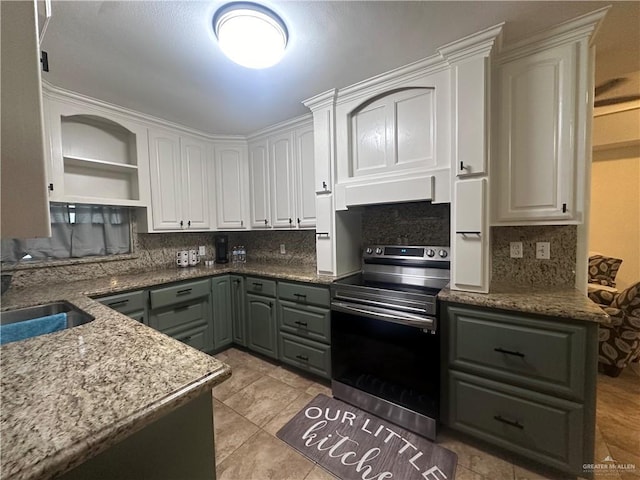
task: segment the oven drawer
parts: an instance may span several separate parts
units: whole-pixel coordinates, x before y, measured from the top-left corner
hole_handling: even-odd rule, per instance
[[[278,303],[279,312],[278,319],[280,323],[280,329],[296,335],[303,336],[313,340],[328,343],[330,342],[330,310],[323,308],[302,305],[292,302],[281,300]]]
[[[278,294],[280,299],[292,301],[304,305],[308,304],[326,307],[328,308],[330,304],[330,298],[329,289],[326,287],[322,287],[284,282],[279,282],[278,287]]]
[[[584,375],[586,352],[586,328],[577,324],[543,320],[523,315],[489,312],[478,309],[448,306],[449,331],[449,366],[527,387],[533,388],[575,399],[584,399]]]
[[[326,378],[331,378],[331,350],[329,346],[281,332],[279,338],[279,344],[280,360],[283,362]]]
[[[450,403],[449,423],[451,427],[492,443],[534,459],[544,464],[565,470],[580,472],[583,459],[583,405],[458,372],[449,372],[449,387]]]
[[[276,295],[276,281],[255,277],[246,277],[245,282],[245,288],[247,293],[251,293],[273,297],[277,296]]]
[[[156,309],[185,302],[208,295],[211,290],[211,285],[209,279],[177,284],[161,288],[155,289],[150,292],[150,301],[151,309]]]

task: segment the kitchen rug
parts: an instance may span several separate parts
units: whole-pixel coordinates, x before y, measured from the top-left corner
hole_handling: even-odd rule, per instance
[[[320,394],[310,402],[277,432],[277,437],[284,441],[313,461],[343,480],[381,480],[385,479],[408,480],[454,480],[457,458],[456,454],[415,434],[343,402]]]

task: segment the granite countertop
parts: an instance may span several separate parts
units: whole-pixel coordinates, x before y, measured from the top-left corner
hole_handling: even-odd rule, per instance
[[[571,287],[528,286],[492,284],[489,294],[465,292],[452,290],[447,288],[440,291],[438,298],[442,301],[466,304],[526,313],[538,314],[553,317],[570,319],[607,324],[610,323],[610,318],[600,307],[579,291]]]
[[[314,267],[257,264],[219,265],[212,267],[171,268],[72,282],[49,283],[43,286],[9,290],[2,298],[2,310],[66,300],[96,318],[90,323],[59,332],[5,345],[0,348],[1,390],[0,434],[3,442],[0,454],[0,467],[3,478],[18,479],[50,478],[73,468],[211,388],[231,375],[230,368],[218,360],[122,315],[90,298],[168,283],[229,273],[263,276],[287,280],[327,284],[334,278],[318,276]]]
[[[3,479],[39,479],[50,478],[69,470],[200,395],[207,392],[231,375],[231,369],[222,362],[116,312],[84,295],[63,293],[65,288],[40,290],[32,288],[29,297],[47,302],[52,299],[68,301],[95,317],[92,322],[55,333],[4,345],[0,349],[1,388],[0,435],[3,441],[0,456],[0,469]]]
[[[157,285],[187,280],[230,273],[268,277],[281,280],[287,280],[323,284],[330,284],[336,277],[318,275],[314,266],[282,265],[263,263],[250,263],[237,265],[226,264],[209,267],[202,266],[182,268],[173,267],[123,275],[100,277],[95,279],[70,282],[51,283],[46,285],[46,289],[35,289],[31,287],[11,289],[3,295],[1,310],[11,309],[65,299],[79,294],[92,297],[96,297],[150,287]]]

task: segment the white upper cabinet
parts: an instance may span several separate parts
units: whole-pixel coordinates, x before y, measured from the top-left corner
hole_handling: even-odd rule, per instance
[[[336,149],[337,153],[336,208],[343,209],[350,206],[423,200],[449,201],[450,182],[449,178],[451,145],[450,104],[450,73],[448,69],[431,72],[426,69],[422,75],[409,75],[403,71],[389,73],[387,81],[376,82],[360,90],[354,87],[338,92],[336,111]]]
[[[391,93],[360,108],[351,115],[352,148],[351,161],[351,169],[354,177],[399,170],[406,168],[433,167],[435,163],[434,146],[434,90],[430,88],[412,88],[399,92]]]
[[[152,230],[207,230],[211,228],[211,216],[209,196],[209,149],[207,143],[195,137],[181,136],[174,132],[154,128],[149,130],[149,139],[152,209],[151,207]]]
[[[46,132],[49,147],[48,156],[49,197],[51,201],[147,207],[149,203],[149,154],[146,127],[123,115],[90,103],[82,98],[62,95],[48,88],[45,92]]]
[[[183,183],[184,209],[184,215],[187,229],[207,230],[212,228],[209,201],[208,165],[211,161],[208,154],[208,146],[206,142],[194,138],[183,136],[181,140],[181,157],[183,165],[183,173],[185,182]]]
[[[295,226],[295,192],[293,151],[294,137],[293,133],[288,132],[282,134],[274,135],[269,137],[270,156],[269,160],[270,170],[270,189],[272,226],[276,228],[291,228]]]
[[[178,135],[172,132],[157,130],[149,130],[150,167],[152,203],[151,214],[153,221],[153,228],[160,230],[179,230],[184,226],[182,184],[182,167],[180,159],[180,139]]]
[[[593,48],[590,44],[590,38],[605,14],[605,8],[558,26],[551,30],[505,49],[497,59],[494,76],[497,101],[494,143],[496,147],[491,161],[492,195],[492,224],[499,225],[554,224],[581,224],[584,219],[585,195],[591,152],[591,126],[593,91]]]
[[[295,133],[295,147],[294,154],[296,170],[297,216],[296,221],[299,228],[312,227],[316,225],[315,164],[314,166],[314,135],[313,124],[297,129]]]
[[[315,148],[313,126],[309,119],[297,119],[281,126],[277,125],[255,135],[249,142],[249,179],[251,228],[314,228],[316,223],[315,208]]]
[[[43,130],[43,112],[40,65],[40,50],[37,27],[37,15],[34,2],[0,2],[2,76],[1,95],[2,113],[1,130],[2,144],[0,165],[2,214],[0,231],[3,238],[23,238],[51,236],[45,160],[45,144]]]
[[[487,173],[488,139],[489,132],[487,119],[489,110],[489,83],[490,59],[486,56],[479,56],[462,62],[454,67],[455,108],[454,138],[454,170],[459,178],[471,175],[483,175]]]
[[[498,67],[499,89],[499,139],[495,173],[497,181],[496,221],[539,220],[574,220],[577,208],[575,201],[575,171],[576,161],[574,153],[576,112],[577,49],[574,43],[555,47],[502,64]]]
[[[267,139],[249,142],[249,178],[250,200],[250,216],[252,228],[266,228],[270,226],[270,200],[269,177],[269,144]]]
[[[215,181],[217,224],[218,229],[245,229],[249,226],[246,220],[247,199],[248,189],[246,184],[248,179],[247,149],[244,144],[217,144],[215,149],[216,183]]]

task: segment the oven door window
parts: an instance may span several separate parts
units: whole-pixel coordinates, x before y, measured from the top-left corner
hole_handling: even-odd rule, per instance
[[[433,418],[438,418],[439,384],[439,335],[426,332],[418,328],[333,310],[332,315],[332,370],[334,379],[345,384]]]

